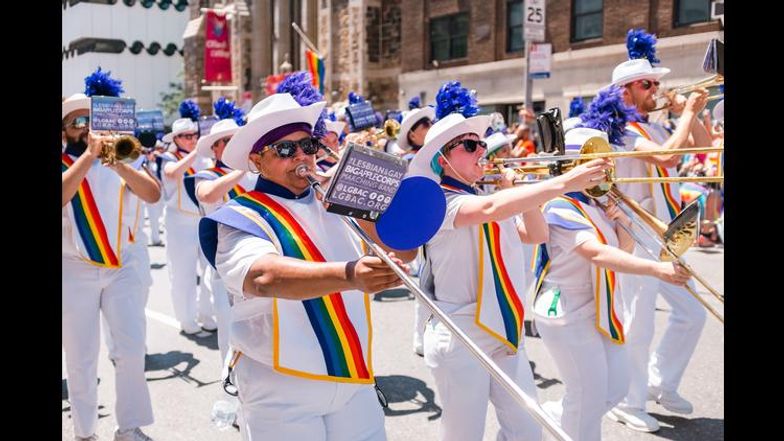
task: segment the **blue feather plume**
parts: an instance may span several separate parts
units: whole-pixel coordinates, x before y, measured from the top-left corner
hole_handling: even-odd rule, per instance
[[[477,114],[480,109],[476,102],[475,94],[463,87],[459,81],[450,81],[441,86],[436,96],[436,121],[452,113],[461,113],[464,117],[468,118]]]
[[[234,102],[229,100],[225,97],[221,96],[213,105],[214,110],[214,114],[220,119],[227,119],[233,117],[234,110],[236,107]]]
[[[348,98],[349,104],[355,104],[360,103],[366,101],[361,95],[359,95],[352,91],[350,91],[348,95]]]
[[[179,111],[181,118],[188,118],[194,121],[198,121],[200,115],[200,111],[198,106],[194,101],[190,100],[185,100],[181,102],[179,107]]]
[[[100,65],[97,70],[85,78],[85,93],[88,97],[97,96],[102,96],[119,97],[120,94],[124,92],[121,86],[122,81],[114,79],[110,77],[111,71],[102,71]]]
[[[574,97],[570,103],[569,114],[569,118],[575,117],[581,115],[585,111],[584,102],[582,97]]]
[[[656,57],[656,49],[655,47],[657,40],[654,34],[650,34],[641,29],[630,29],[627,34],[626,42],[629,59],[637,59],[646,58],[653,66],[661,61]]]
[[[309,72],[301,71],[296,71],[287,76],[277,87],[276,93],[287,93],[291,95],[300,106],[308,106],[315,103],[325,101],[323,96],[312,83],[312,77]],[[326,128],[324,121],[327,116],[327,110],[323,109],[313,129],[313,135],[320,138],[326,134]]]
[[[617,145],[622,145],[626,125],[630,122],[639,122],[641,119],[634,106],[626,105],[623,100],[623,93],[620,87],[613,85],[599,91],[597,95],[590,104],[587,111],[580,115],[581,121],[576,127],[582,127],[596,129],[607,133],[610,143]]]
[[[421,107],[421,101],[419,96],[414,96],[409,100],[408,105],[409,110],[411,110],[416,109]]]

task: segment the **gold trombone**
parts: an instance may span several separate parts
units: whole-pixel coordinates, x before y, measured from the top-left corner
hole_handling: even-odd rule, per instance
[[[667,100],[667,103],[652,110],[653,111],[662,110],[668,108],[672,105],[672,99],[675,95],[688,93],[701,88],[707,88],[725,84],[723,74],[717,74],[713,76],[694,83],[670,89],[659,95],[653,98],[658,102],[663,99]],[[723,98],[723,93],[718,95],[712,95],[708,97],[708,101],[710,101]]]

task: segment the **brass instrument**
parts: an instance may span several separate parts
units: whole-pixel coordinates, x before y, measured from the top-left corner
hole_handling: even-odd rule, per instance
[[[383,128],[372,131],[372,128],[362,133],[350,133],[346,138],[346,142],[351,142],[379,150],[383,148],[380,142],[384,140],[396,139],[400,130],[400,124],[395,119],[387,119],[384,123]]]
[[[143,152],[141,143],[138,139],[130,135],[111,135],[110,139],[103,141],[102,149],[99,157],[102,163],[108,165],[113,165],[117,163],[131,163],[137,160]]]
[[[672,106],[671,97],[678,94],[684,94],[702,88],[706,88],[725,84],[724,83],[724,77],[720,73],[713,76],[694,83],[674,88],[666,91],[662,94],[653,98],[658,102],[662,99],[668,100],[666,104],[659,106],[651,111],[663,110]],[[723,93],[718,95],[712,95],[708,97],[708,101],[710,101],[723,98]]]

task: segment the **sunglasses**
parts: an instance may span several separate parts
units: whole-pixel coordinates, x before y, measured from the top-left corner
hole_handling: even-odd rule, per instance
[[[198,135],[195,133],[192,133],[188,134],[181,134],[176,137],[181,138],[189,140],[196,138]]]
[[[79,116],[81,117],[77,117],[68,125],[71,127],[77,129],[82,129],[87,127],[89,123],[90,119],[89,116]]]
[[[647,80],[642,80],[638,81],[643,89],[648,91],[651,87],[655,85],[657,88],[660,84],[661,83],[658,81],[653,81],[649,80],[645,79]]]
[[[270,149],[274,151],[279,158],[290,158],[295,156],[298,147],[302,149],[303,153],[307,155],[315,155],[318,151],[321,145],[317,139],[309,137],[294,141],[287,140],[274,143],[267,146],[262,150],[262,153],[268,149]]]
[[[444,153],[448,152],[452,149],[462,144],[467,153],[474,153],[478,147],[485,149],[487,149],[487,145],[484,141],[478,140],[466,139],[462,139],[445,146]]]

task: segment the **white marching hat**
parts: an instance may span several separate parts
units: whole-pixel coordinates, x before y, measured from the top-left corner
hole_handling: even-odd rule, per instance
[[[62,103],[62,117],[63,119],[70,113],[77,110],[84,109],[89,110],[91,98],[82,93],[77,93],[72,95],[66,99]]]
[[[326,130],[334,133],[339,136],[343,133],[346,123],[341,121],[337,121],[325,120]]]
[[[208,135],[200,137],[196,145],[197,153],[202,156],[209,158],[214,158],[214,153],[211,146],[217,141],[225,137],[231,136],[238,131],[240,127],[237,124],[231,117],[217,122],[212,126]]]
[[[579,116],[575,117],[572,117],[565,120],[563,124],[563,128],[564,132],[568,132],[570,130],[574,128],[580,123],[582,122],[581,118]]]
[[[452,113],[441,119],[432,126],[426,135],[424,145],[415,155],[409,167],[407,176],[425,176],[439,183],[441,178],[431,166],[433,159],[447,142],[460,135],[472,133],[482,137],[490,124],[490,115],[481,115],[465,118],[461,113]]]
[[[222,159],[225,164],[234,169],[256,172],[256,168],[249,159],[249,155],[255,143],[262,137],[276,128],[293,123],[305,123],[314,127],[326,103],[323,101],[314,103],[308,106],[300,106],[294,98],[288,93],[278,93],[270,96],[254,105],[247,116],[247,124],[241,127],[234,135],[225,148]]]
[[[599,137],[608,142],[609,143],[608,136],[606,132],[595,129],[579,127],[581,128],[574,128],[566,132],[564,141],[565,145],[565,153],[567,154],[578,153],[584,143],[589,139],[595,137]]]
[[[399,148],[407,152],[411,150],[411,147],[408,141],[408,133],[411,129],[413,125],[421,119],[426,117],[433,121],[435,118],[435,108],[428,106],[427,107],[410,110],[405,113],[400,126],[399,134],[397,140],[397,144]]]
[[[717,103],[714,108],[712,112],[712,116],[714,121],[723,123],[724,119],[724,101],[723,99]]]
[[[645,79],[657,81],[662,77],[670,72],[670,69],[662,67],[653,67],[647,59],[635,59],[626,61],[616,66],[612,74],[612,85],[622,86],[634,81]]]
[[[166,143],[171,143],[174,137],[182,133],[189,132],[198,132],[198,127],[196,123],[189,118],[181,118],[174,121],[172,125],[172,131],[168,133],[163,136],[162,141]]]
[[[497,151],[505,146],[510,145],[516,138],[516,136],[511,134],[506,134],[502,132],[496,132],[485,138],[484,137],[484,141],[487,145],[487,149],[485,155],[487,157],[493,154]]]

